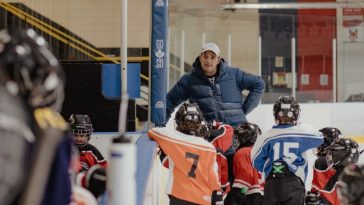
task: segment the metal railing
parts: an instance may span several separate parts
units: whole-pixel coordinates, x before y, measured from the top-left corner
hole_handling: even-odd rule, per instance
[[[108,61],[112,62],[116,64],[120,64],[120,57],[111,57],[107,55],[79,40],[69,35],[64,32],[41,20],[27,13],[8,3],[4,2],[0,2],[0,7],[4,8],[4,9],[20,19],[40,30],[46,33],[50,36],[82,53],[97,61]],[[128,57],[128,61],[135,62],[149,60],[149,57]],[[146,80],[150,80],[146,75],[141,74],[141,78]],[[83,49],[83,47],[87,49]]]

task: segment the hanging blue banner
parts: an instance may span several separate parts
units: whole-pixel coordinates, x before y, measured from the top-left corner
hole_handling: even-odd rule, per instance
[[[168,0],[152,0],[152,31],[151,54],[151,89],[150,87],[151,95],[151,102],[149,106],[151,106],[151,121],[156,124],[165,124],[166,114],[166,97],[167,59],[168,55],[167,51],[168,31]]]

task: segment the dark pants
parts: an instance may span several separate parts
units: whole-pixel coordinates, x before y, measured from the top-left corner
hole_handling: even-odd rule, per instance
[[[224,205],[262,205],[263,200],[263,196],[262,195],[258,193],[254,193],[254,194],[245,195],[244,201],[240,203],[236,202],[236,199],[234,199],[234,196],[230,195],[227,196],[224,201]]]
[[[171,195],[168,195],[170,200],[170,203],[168,204],[173,205],[198,205],[198,204],[190,202],[180,199],[177,198]]]
[[[264,190],[263,205],[304,205],[305,189],[304,184],[300,178],[296,176],[281,178],[268,178],[265,183]]]
[[[228,151],[230,152],[224,153],[224,154],[227,159],[228,165],[228,180],[231,185],[234,183],[234,179],[235,177],[233,171],[233,160],[235,153],[231,150],[229,149]]]
[[[263,196],[261,194],[255,193],[254,194],[246,195],[246,200],[240,205],[262,205],[263,200]]]

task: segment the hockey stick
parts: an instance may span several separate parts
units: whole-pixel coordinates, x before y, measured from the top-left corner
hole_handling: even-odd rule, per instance
[[[56,149],[59,144],[64,136],[64,131],[66,130],[67,126],[63,119],[60,115],[49,108],[44,108],[42,109],[38,109],[34,111],[35,118],[39,127],[39,134],[36,140],[35,152],[32,158],[32,163],[27,181],[25,185],[24,191],[20,197],[20,205],[40,205],[48,180],[50,174],[50,170],[54,159]]]
[[[129,101],[127,93],[123,93],[121,97],[122,98],[121,101],[119,113],[118,130],[118,131],[120,134],[124,134],[126,131],[127,114],[128,104]]]

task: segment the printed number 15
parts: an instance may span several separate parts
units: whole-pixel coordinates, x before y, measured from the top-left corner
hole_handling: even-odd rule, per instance
[[[283,152],[283,156],[284,156],[290,160],[292,162],[293,162],[297,159],[297,155],[295,153],[290,151],[290,149],[298,149],[299,147],[299,143],[295,142],[284,142],[286,143],[282,143]],[[280,149],[281,151],[280,143],[275,143],[273,147],[274,151],[274,161],[278,160],[280,157]]]

